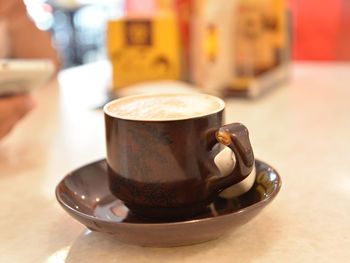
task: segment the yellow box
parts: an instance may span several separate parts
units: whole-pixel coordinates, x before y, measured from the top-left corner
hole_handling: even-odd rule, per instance
[[[180,79],[180,73],[179,38],[175,18],[170,15],[161,15],[151,18],[126,18],[118,20],[109,21],[107,28],[107,48],[113,71],[113,89],[116,90],[124,87],[128,85],[144,81],[167,79]]]
[[[286,0],[239,0],[236,15],[236,22],[234,28],[234,38],[233,53],[234,69],[231,83],[228,87],[233,93],[245,95],[253,97],[258,95],[271,87],[277,86],[288,78],[289,47],[288,42]]]

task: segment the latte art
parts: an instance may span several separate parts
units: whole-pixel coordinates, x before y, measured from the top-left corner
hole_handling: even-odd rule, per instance
[[[145,120],[156,121],[175,120],[199,117],[218,112],[224,108],[224,102],[216,97],[204,94],[172,94],[166,95],[162,94],[160,95],[147,95],[126,97],[121,99],[116,100],[106,105],[105,112],[110,115],[119,118],[133,120]]]

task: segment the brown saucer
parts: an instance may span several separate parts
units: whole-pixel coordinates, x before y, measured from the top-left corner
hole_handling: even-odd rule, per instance
[[[245,224],[259,213],[266,205],[270,203],[280,190],[281,180],[277,172],[266,163],[256,160],[256,180],[251,190],[237,198],[229,199],[222,199],[218,197],[207,209],[207,211],[197,216],[184,221],[160,221],[138,218],[127,209],[122,202],[112,195],[108,186],[107,168],[105,160],[101,160],[82,167],[68,174],[58,185],[56,189],[56,197],[62,207],[73,217],[93,231],[97,231],[113,235],[122,242],[144,246],[164,247],[186,245],[202,242],[217,238],[223,234]]]

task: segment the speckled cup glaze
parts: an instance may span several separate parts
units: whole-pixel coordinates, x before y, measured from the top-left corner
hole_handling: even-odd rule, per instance
[[[108,109],[115,101],[111,102],[104,106],[106,134],[107,160],[110,190],[118,198],[123,201],[128,208],[137,215],[154,218],[183,218],[195,215],[201,211],[224,189],[245,179],[252,171],[254,164],[254,155],[250,144],[247,127],[239,123],[223,125],[223,114],[225,106],[224,102],[218,98],[212,96],[212,100],[218,100],[220,105],[215,112],[189,118],[165,120],[149,120],[121,118],[110,113]],[[229,147],[235,155],[236,163],[232,172],[226,176],[222,176],[214,162],[215,156],[219,153],[220,143]]]

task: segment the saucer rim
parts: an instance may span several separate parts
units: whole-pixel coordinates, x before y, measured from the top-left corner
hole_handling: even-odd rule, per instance
[[[73,175],[77,171],[82,169],[90,165],[107,162],[105,158],[95,161],[89,163],[81,166],[75,169],[70,172],[60,180],[55,189],[55,195],[58,202],[65,210],[69,210],[70,213],[76,214],[85,219],[103,223],[106,224],[129,226],[143,226],[155,226],[153,227],[162,226],[172,226],[196,223],[210,221],[214,219],[221,219],[248,212],[256,208],[267,205],[269,203],[276,197],[280,190],[282,185],[281,175],[278,173],[276,169],[267,163],[259,159],[255,159],[255,163],[258,162],[266,165],[276,174],[278,182],[277,188],[268,196],[264,199],[260,201],[238,210],[231,213],[220,215],[213,217],[209,217],[172,222],[160,222],[156,223],[148,222],[150,223],[132,222],[120,222],[110,221],[89,215],[77,210],[72,207],[68,205],[60,198],[59,193],[59,187],[68,177]]]

